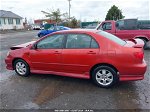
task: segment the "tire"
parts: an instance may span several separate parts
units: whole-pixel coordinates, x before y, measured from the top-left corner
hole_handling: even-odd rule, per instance
[[[20,76],[24,76],[25,77],[29,76],[30,72],[30,70],[29,66],[24,60],[20,59],[19,59],[15,61],[14,64],[14,68],[16,73]]]
[[[44,36],[45,35],[41,34],[39,36],[40,38]]]
[[[92,79],[94,83],[98,86],[103,88],[107,88],[111,87],[119,81],[119,78],[116,71],[112,68],[108,66],[99,66],[93,70],[92,75]]]
[[[144,39],[140,39],[143,40],[144,44],[144,45],[143,49],[146,50],[148,49],[148,47],[147,43],[149,43]]]

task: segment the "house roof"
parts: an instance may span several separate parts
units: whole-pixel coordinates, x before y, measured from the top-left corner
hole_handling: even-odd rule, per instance
[[[23,19],[22,18],[22,17],[10,11],[0,10],[0,17],[15,18]]]

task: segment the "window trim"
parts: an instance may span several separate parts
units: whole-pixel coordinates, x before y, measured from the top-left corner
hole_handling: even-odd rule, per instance
[[[99,49],[100,47],[100,46],[95,38],[90,35],[86,33],[66,33],[64,45],[64,48],[62,49]],[[90,43],[90,47],[88,48],[66,48],[67,39],[69,34],[83,34],[89,36],[91,39]],[[98,47],[99,48],[91,48],[92,39],[97,43]]]

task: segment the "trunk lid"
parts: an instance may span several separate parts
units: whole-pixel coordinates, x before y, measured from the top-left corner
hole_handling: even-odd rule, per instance
[[[144,41],[140,39],[130,39],[126,41],[125,47],[129,47],[138,48],[143,48],[144,46]]]

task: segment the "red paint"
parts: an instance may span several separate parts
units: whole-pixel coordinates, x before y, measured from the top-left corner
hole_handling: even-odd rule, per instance
[[[5,61],[8,69],[12,70],[14,68],[13,67],[12,63],[14,59],[19,58],[23,59],[28,63],[30,67],[31,73],[50,74],[54,74],[58,75],[74,77],[79,78],[84,78],[89,79],[90,77],[90,71],[93,66],[97,64],[108,64],[113,66],[118,70],[119,74],[120,81],[135,80],[142,80],[146,71],[146,64],[143,58],[144,54],[143,53],[143,49],[140,47],[133,47],[136,45],[141,44],[141,42],[135,40],[135,42],[129,41],[123,46],[120,45],[98,34],[97,35],[98,30],[67,30],[69,31],[65,31],[57,32],[49,35],[58,34],[78,33],[84,34],[82,33],[92,36],[92,38],[96,40],[99,45],[99,48],[89,49],[32,49],[33,43],[34,42],[30,42],[30,45],[25,44],[19,45],[20,49],[15,49],[15,47],[12,47],[16,50],[11,50],[9,54],[6,58]],[[47,37],[47,35],[36,42],[37,43],[43,39]]]

